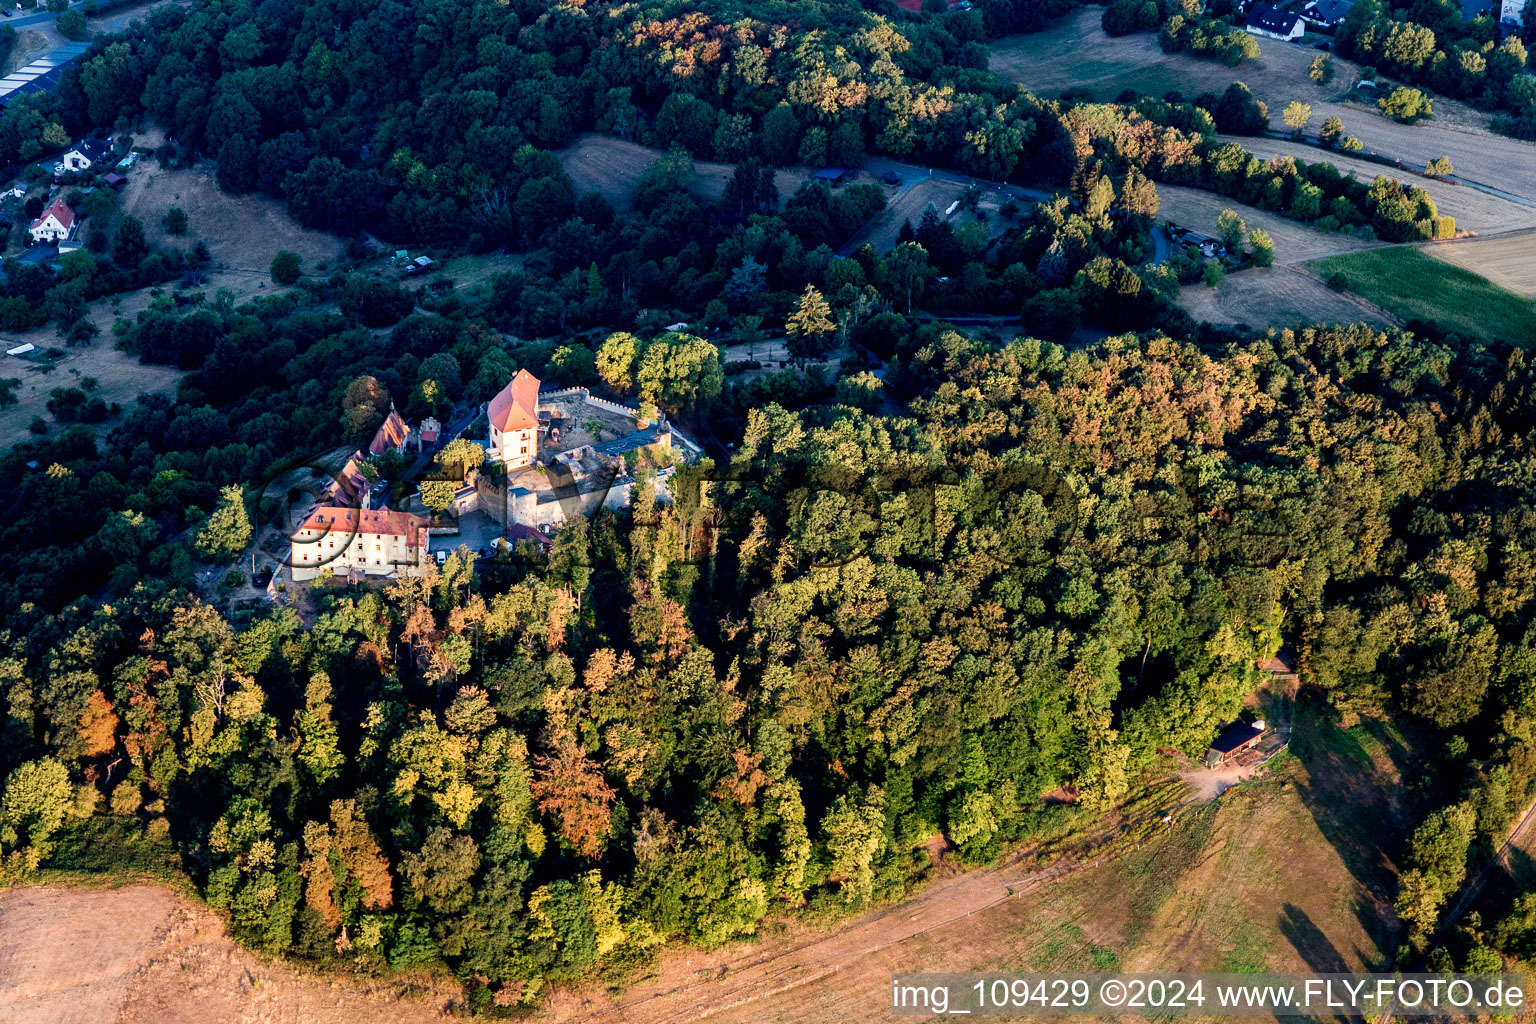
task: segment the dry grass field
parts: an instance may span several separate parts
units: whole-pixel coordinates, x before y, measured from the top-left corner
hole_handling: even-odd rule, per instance
[[[1225,140],[1237,142],[1251,153],[1264,159],[1287,156],[1306,161],[1331,163],[1342,172],[1351,173],[1359,180],[1368,182],[1380,174],[1395,178],[1407,184],[1423,187],[1434,200],[1441,214],[1455,217],[1459,229],[1484,234],[1536,226],[1536,208],[1522,205],[1468,187],[1411,174],[1368,161],[1281,140],[1231,136],[1221,136]],[[1536,177],[1536,147],[1526,156],[1528,173]],[[1495,179],[1495,185],[1515,192],[1505,180]]]
[[[315,977],[240,949],[225,934],[218,915],[159,886],[135,885],[119,889],[14,888],[0,893],[0,1019],[9,1024],[142,1024],[271,1024],[300,1021],[311,1024],[441,1024],[456,1019],[444,1012],[458,986],[407,977],[388,984]]]
[[[1275,260],[1277,264],[1291,264],[1345,252],[1350,252],[1380,244],[1337,233],[1316,230],[1303,223],[1243,204],[1211,192],[1159,183],[1157,187],[1159,202],[1158,221],[1169,220],[1208,235],[1217,234],[1217,220],[1221,210],[1232,209],[1241,216],[1249,230],[1263,229],[1275,242]]]
[[[63,41],[51,25],[25,29],[17,32],[15,44],[0,69],[8,74],[24,66],[43,54],[61,45]]]
[[[1389,326],[1394,322],[1389,315],[1375,306],[1355,296],[1332,291],[1322,282],[1294,267],[1278,265],[1270,268],[1246,270],[1231,276],[1214,289],[1197,282],[1180,288],[1179,304],[1196,319],[1220,325],[1244,325],[1255,328],[1292,326],[1298,323],[1368,323],[1378,326]]]
[[[63,348],[66,356],[45,373],[41,364],[0,355],[0,377],[19,379],[22,383],[14,393],[19,402],[0,409],[0,449],[34,437],[27,429],[34,417],[41,416],[54,434],[70,425],[56,422],[45,406],[54,388],[80,387],[84,378],[94,378],[98,386],[87,394],[101,397],[106,404],[119,403],[129,413],[139,394],[173,392],[181,374],[173,367],[142,364],[111,346],[110,315],[92,315],[93,322],[106,324],[94,347],[66,349],[51,327],[23,334],[8,334],[5,338],[6,348],[28,341],[38,346]],[[114,417],[94,426],[100,434],[110,430],[121,418]]]
[[[236,196],[221,192],[213,175],[213,163],[205,163],[193,168],[166,170],[152,160],[141,160],[131,171],[121,199],[121,209],[142,219],[149,242],[187,248],[200,238],[208,243],[218,271],[210,275],[206,291],[229,286],[241,300],[273,288],[269,275],[270,261],[279,250],[297,251],[308,274],[340,254],[344,245],[339,237],[302,227],[289,216],[279,201],[259,195]],[[183,237],[166,236],[160,221],[171,206],[179,206],[188,215],[189,233]]]
[[[665,953],[652,972],[615,994],[595,987],[557,994],[545,1017],[561,1024],[668,1024],[705,1019],[742,1024],[820,1024],[891,1019],[891,973],[917,971],[1199,971],[1356,972],[1378,967],[1390,957],[1395,872],[1391,857],[1410,820],[1396,798],[1403,746],[1391,736],[1307,725],[1329,733],[1308,742],[1305,758],[1282,756],[1264,779],[1244,783],[1209,805],[1182,810],[1176,826],[1121,858],[1009,898],[1007,889],[1030,871],[1024,866],[940,878],[913,901],[867,914],[842,928],[821,931],[794,925],[756,941],[713,951],[678,950]]]
[[[599,191],[620,211],[630,209],[630,196],[644,169],[665,154],[661,150],[597,134],[587,134],[558,154],[565,169],[572,179],[578,192]],[[734,169],[732,164],[696,160],[693,192],[712,201],[720,196]],[[811,171],[802,167],[777,170],[775,180],[781,199],[787,199],[809,178]]]
[[[1530,298],[1536,298],[1536,231],[1525,231],[1503,236],[1460,240],[1423,245],[1422,250],[1430,255],[1475,273],[1514,293]]]
[[[1275,242],[1275,267],[1240,271],[1213,289],[1198,282],[1180,289],[1179,305],[1198,319],[1217,324],[1284,327],[1300,322],[1370,323],[1384,326],[1392,322],[1389,315],[1358,297],[1334,292],[1313,276],[1301,271],[1297,266],[1313,259],[1376,247],[1382,243],[1368,242],[1341,234],[1318,231],[1297,222],[1200,190],[1159,184],[1159,220],[1168,219],[1206,234],[1215,234],[1219,213],[1228,208],[1240,214],[1249,230],[1261,229],[1269,233]]]
[[[1047,98],[1073,87],[1089,88],[1100,101],[1110,101],[1126,87],[1157,96],[1176,91],[1190,98],[1204,91],[1220,92],[1234,81],[1243,81],[1268,107],[1273,125],[1281,128],[1280,113],[1289,101],[1299,100],[1313,106],[1313,130],[1329,116],[1337,116],[1370,152],[1419,163],[1447,155],[1460,175],[1536,200],[1536,146],[1488,132],[1489,116],[1465,104],[1436,95],[1434,119],[1406,126],[1383,116],[1372,106],[1346,100],[1346,92],[1358,76],[1358,65],[1335,58],[1336,79],[1325,87],[1310,82],[1307,71],[1316,50],[1270,39],[1258,38],[1261,57],[1232,69],[1216,61],[1162,52],[1153,32],[1110,38],[1100,27],[1102,9],[1087,6],[1066,17],[1044,33],[1005,38],[992,45],[991,69]]]

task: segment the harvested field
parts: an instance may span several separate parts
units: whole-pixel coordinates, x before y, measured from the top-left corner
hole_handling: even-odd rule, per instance
[[[1179,304],[1195,318],[1215,324],[1232,325],[1288,327],[1300,323],[1351,323],[1364,322],[1379,326],[1391,325],[1392,319],[1377,307],[1354,296],[1332,291],[1322,282],[1294,267],[1278,265],[1270,268],[1249,269],[1232,275],[1214,289],[1198,283],[1184,286],[1179,293]]]
[[[617,210],[630,209],[630,196],[644,169],[664,155],[664,151],[597,134],[587,134],[558,154],[565,169],[572,179],[578,192],[597,191],[604,195]],[[710,200],[718,199],[734,170],[733,164],[695,160],[694,166],[696,174],[693,190],[697,195]],[[811,171],[803,167],[776,170],[775,180],[781,199],[788,199],[810,177]]]
[[[1423,252],[1477,274],[1514,293],[1536,299],[1536,231],[1524,231],[1505,236],[1460,240],[1423,245]]]
[[[1263,159],[1272,159],[1278,156],[1291,156],[1299,160],[1331,163],[1343,173],[1353,173],[1358,180],[1368,182],[1379,175],[1395,178],[1407,185],[1423,187],[1434,200],[1441,214],[1455,217],[1459,229],[1484,234],[1536,226],[1536,208],[1525,206],[1464,186],[1411,174],[1368,161],[1322,150],[1315,147],[1274,139],[1233,136],[1222,136],[1223,140],[1237,142],[1250,152]],[[1536,147],[1526,158],[1530,173],[1536,174]],[[1512,192],[1511,178],[1495,184]]]
[[[340,254],[344,243],[336,236],[302,227],[289,216],[279,201],[260,195],[232,196],[219,190],[210,162],[188,169],[166,170],[152,160],[140,160],[131,171],[121,199],[121,209],[142,219],[149,242],[187,248],[200,238],[208,243],[217,268],[204,289],[210,294],[219,287],[229,287],[241,300],[271,289],[269,270],[273,256],[283,248],[300,254],[306,273],[313,273]],[[188,214],[189,232],[185,237],[166,236],[160,221],[171,206],[178,206]]]
[[[1159,204],[1158,220],[1172,219],[1176,224],[1213,236],[1217,234],[1217,219],[1222,210],[1231,209],[1241,216],[1249,230],[1262,229],[1273,238],[1275,245],[1275,263],[1292,264],[1339,253],[1356,251],[1383,243],[1370,242],[1340,233],[1318,231],[1306,225],[1207,191],[1158,183]]]
[[[135,885],[117,889],[60,889],[31,886],[0,892],[0,1019],[10,1024],[59,1024],[63,1022],[221,1024],[292,1021],[320,1024],[437,1024],[455,1019],[444,1012],[458,988],[418,977],[384,984],[311,976],[240,949],[226,935],[218,915],[159,886]]]
[[[1359,66],[1335,57],[1335,80],[1325,87],[1310,82],[1307,72],[1315,49],[1259,37],[1260,58],[1232,69],[1216,61],[1162,52],[1154,32],[1110,38],[1100,28],[1101,8],[1085,6],[1044,32],[1007,38],[992,44],[991,70],[1051,99],[1070,87],[1088,88],[1103,102],[1129,88],[1158,97],[1175,90],[1190,99],[1204,91],[1222,91],[1234,81],[1243,81],[1268,108],[1273,126],[1282,127],[1279,116],[1287,103],[1296,99],[1313,106],[1313,130],[1328,117],[1336,115],[1369,151],[1416,163],[1448,155],[1460,175],[1536,200],[1536,145],[1488,132],[1489,115],[1446,97],[1434,96],[1434,119],[1406,126],[1383,116],[1372,106],[1346,99],[1347,90],[1358,77]]]

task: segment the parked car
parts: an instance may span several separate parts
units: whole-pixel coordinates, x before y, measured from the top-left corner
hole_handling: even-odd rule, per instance
[[[900,185],[902,182],[900,175],[893,171],[888,171],[881,176],[881,181],[888,185]]]

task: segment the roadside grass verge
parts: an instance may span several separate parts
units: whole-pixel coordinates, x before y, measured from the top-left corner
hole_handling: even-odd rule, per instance
[[[1476,274],[1440,261],[1416,248],[1399,246],[1319,259],[1307,266],[1326,281],[1342,274],[1343,287],[1405,320],[1417,319],[1434,323],[1443,331],[1490,342],[1502,341],[1526,347],[1536,346],[1536,303],[1498,286]]]

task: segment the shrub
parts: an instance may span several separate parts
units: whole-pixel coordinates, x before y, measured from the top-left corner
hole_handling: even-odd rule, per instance
[[[1330,274],[1326,279],[1326,283],[1329,288],[1337,292],[1341,292],[1346,290],[1348,286],[1348,280],[1342,272],[1337,271]]]
[[[1420,89],[1399,86],[1378,101],[1378,107],[1384,114],[1405,123],[1409,123],[1432,114],[1432,102]]]

